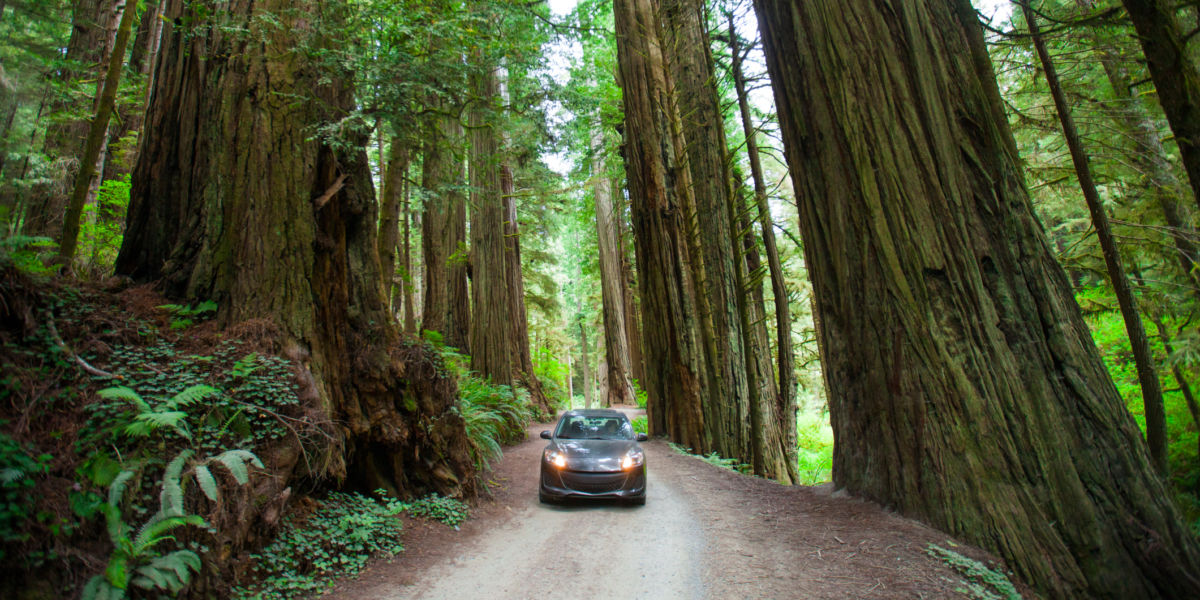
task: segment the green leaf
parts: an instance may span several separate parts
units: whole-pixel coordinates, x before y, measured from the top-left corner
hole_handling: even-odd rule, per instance
[[[205,496],[209,498],[212,502],[217,502],[219,498],[219,490],[215,479],[209,469],[203,465],[197,465],[195,468],[195,474],[196,480]]]
[[[194,385],[178,393],[165,404],[168,409],[175,409],[182,406],[187,406],[195,403],[203,399],[220,393],[219,389],[206,385]]]
[[[152,410],[150,406],[133,390],[127,387],[119,386],[100,390],[97,395],[107,400],[113,400],[118,399],[127,401],[135,406],[140,412],[147,412]]]
[[[234,449],[226,451],[214,458],[228,469],[235,479],[241,485],[245,485],[249,480],[249,473],[244,463],[250,463],[256,467],[263,468],[263,464],[256,455],[249,451],[238,449]]]
[[[189,449],[180,452],[168,465],[163,476],[163,487],[160,496],[160,512],[166,516],[178,516],[183,514],[183,494],[181,480],[182,472],[187,460],[195,453]]]

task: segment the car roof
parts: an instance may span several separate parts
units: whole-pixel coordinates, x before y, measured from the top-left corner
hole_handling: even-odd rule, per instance
[[[563,416],[575,416],[596,417],[600,416],[615,417],[625,417],[626,415],[621,411],[613,409],[576,409],[574,410],[566,411]]]

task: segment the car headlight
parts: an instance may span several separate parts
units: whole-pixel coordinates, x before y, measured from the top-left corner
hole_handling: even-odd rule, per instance
[[[549,449],[544,451],[544,460],[549,463],[559,468],[565,468],[567,463],[565,456],[562,454]]]
[[[641,451],[630,451],[622,460],[621,465],[623,469],[629,469],[640,466],[644,463],[644,453]]]

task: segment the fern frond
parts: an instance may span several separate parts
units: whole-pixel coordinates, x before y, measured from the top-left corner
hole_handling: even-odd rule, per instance
[[[226,467],[240,485],[245,485],[249,480],[249,474],[245,464],[249,463],[258,468],[263,468],[263,464],[255,454],[249,451],[240,449],[228,450],[217,456],[213,460],[218,461]]]
[[[208,397],[219,394],[219,390],[211,386],[201,384],[189,387],[177,394],[168,401],[165,406],[169,409],[175,409],[184,406],[188,406]]]
[[[159,412],[144,412],[138,415],[133,422],[124,427],[126,434],[133,437],[146,437],[155,431],[164,428],[171,428],[185,438],[191,440],[191,434],[186,424],[187,413],[179,411],[168,411]]]
[[[132,404],[141,412],[148,412],[152,410],[150,406],[142,399],[138,393],[130,388],[121,386],[117,386],[100,390],[97,394],[102,398],[109,400],[117,399],[124,400]]]
[[[209,469],[203,465],[197,465],[195,468],[195,478],[205,496],[209,498],[212,502],[217,502],[219,498],[219,491],[217,483]]]
[[[176,539],[166,533],[178,527],[189,525],[201,527],[206,525],[204,519],[198,515],[185,515],[183,516],[167,516],[160,519],[151,519],[140,529],[137,536],[133,541],[133,555],[141,555],[154,546],[165,541]]]
[[[163,476],[163,487],[160,496],[160,513],[169,517],[183,515],[183,494],[181,478],[186,461],[192,456],[193,451],[188,449],[180,452],[168,465]]]

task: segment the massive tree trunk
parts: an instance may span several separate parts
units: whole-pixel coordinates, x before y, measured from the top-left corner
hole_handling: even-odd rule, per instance
[[[447,345],[469,354],[470,309],[467,297],[465,237],[466,201],[461,191],[463,179],[463,162],[458,152],[461,148],[462,128],[456,119],[435,113],[430,115],[425,125],[422,185],[426,194],[422,224],[422,245],[425,269],[422,320],[422,329],[439,332]]]
[[[1200,207],[1200,72],[1187,47],[1188,37],[1181,29],[1177,19],[1177,4],[1165,0],[1121,0],[1136,30],[1161,105],[1177,141],[1184,167],[1190,181],[1195,201]]]
[[[469,85],[472,97],[472,107],[469,112],[471,201],[470,220],[472,289],[471,368],[497,385],[511,385],[513,380],[512,349],[505,254],[504,213],[499,164],[499,137],[491,120],[496,113],[499,95],[498,81],[494,66],[483,64],[477,49]]]
[[[531,402],[541,414],[553,416],[553,407],[535,373],[531,355],[521,258],[520,233],[512,169],[506,164],[501,166],[501,190],[504,214],[504,237],[510,332],[510,341],[512,345],[514,377],[529,393]]]
[[[648,396],[648,420],[651,433],[670,435],[676,442],[705,453],[709,447],[701,402],[704,373],[689,262],[685,205],[678,195],[681,166],[668,124],[678,121],[669,94],[659,37],[659,27],[650,0],[614,0],[614,14],[625,117],[625,152],[643,317],[642,330],[646,377],[643,384]]]
[[[623,193],[623,180],[614,179],[611,185],[613,196],[612,205],[615,211],[616,219],[618,251],[620,262],[621,283],[630,366],[632,378],[644,389],[645,381],[645,373],[643,356],[639,306],[634,297],[634,291],[637,287],[633,266],[627,249],[630,243],[625,240],[632,237],[623,209],[625,197]]]
[[[139,281],[157,281],[169,296],[190,301],[212,299],[220,305],[218,320],[225,324],[264,318],[274,320],[289,339],[289,352],[309,381],[301,395],[339,424],[342,448],[331,448],[331,459],[316,476],[344,477],[357,488],[390,490],[406,495],[437,491],[447,495],[472,491],[472,467],[452,380],[439,377],[425,360],[403,361],[386,311],[376,246],[377,212],[366,152],[335,148],[362,148],[367,140],[351,139],[334,147],[311,135],[313,127],[342,118],[354,105],[347,72],[328,72],[308,61],[305,49],[333,44],[312,28],[313,22],[337,23],[339,8],[313,1],[279,0],[224,3],[168,0],[164,16],[175,25],[164,37],[133,184],[127,229],[116,270]]]
[[[1167,476],[1167,453],[1166,420],[1161,384],[1144,327],[1129,280],[1125,272],[1107,214],[1093,179],[1088,158],[1074,124],[1074,119],[1057,75],[1057,71],[1040,33],[1035,13],[1027,4],[1022,9],[1049,88],[1054,101],[1063,132],[1105,261],[1108,276],[1119,305],[1133,354],[1142,395],[1147,433],[1146,438],[1152,462],[1161,475]]]
[[[750,405],[756,402],[757,390],[750,389],[748,371],[755,358],[747,355],[739,316],[741,291],[737,289],[733,247],[736,238],[729,215],[731,180],[726,157],[727,149],[702,4],[699,0],[662,0],[663,45],[675,91],[685,144],[685,161],[691,177],[691,190],[695,200],[700,251],[691,258],[704,267],[699,270],[697,293],[707,296],[700,305],[709,311],[702,320],[709,354],[708,370],[711,381],[706,399],[710,406],[705,415],[712,417],[706,423],[715,449],[724,456],[750,460],[751,453]]]
[[[592,165],[593,188],[597,230],[605,346],[606,366],[602,377],[605,382],[606,396],[604,402],[605,406],[634,404],[635,400],[631,379],[629,364],[630,360],[621,268],[621,261],[616,218],[614,214],[612,182],[607,173],[603,155],[604,149],[603,136],[599,129],[593,134],[592,145],[593,154]]]
[[[797,408],[797,386],[791,328],[790,306],[786,283],[774,233],[774,226],[769,207],[766,183],[757,146],[755,128],[751,119],[745,78],[742,68],[743,56],[731,12],[728,16],[732,62],[731,69],[734,80],[754,189],[755,205],[770,273],[774,301],[777,344],[778,395],[774,409],[783,434],[779,442],[783,445],[792,481],[798,479],[796,418]]]
[[[1138,431],[1105,371],[1061,269],[1031,209],[976,15],[967,0],[929,0],[885,5],[871,0],[812,0],[802,3],[756,0],[819,313],[819,329],[835,437],[834,484],[882,503],[999,554],[1040,593],[1055,598],[1179,598],[1200,596],[1200,553],[1152,467]]]

